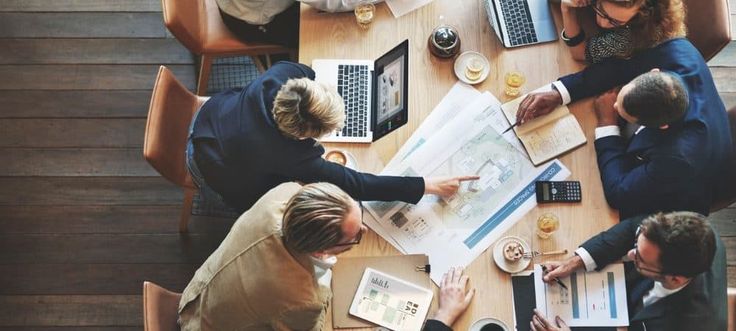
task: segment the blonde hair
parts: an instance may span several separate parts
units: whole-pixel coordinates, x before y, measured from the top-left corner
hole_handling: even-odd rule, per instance
[[[289,79],[281,88],[274,99],[273,113],[278,129],[285,135],[293,139],[306,138],[318,138],[334,131],[342,129],[345,119],[345,109],[343,100],[337,92],[323,85],[306,78]]]
[[[343,238],[342,224],[350,210],[354,207],[354,200],[346,193],[338,187],[329,183],[322,182],[304,185],[287,203],[283,218],[283,239],[286,246],[297,252],[304,253],[312,253],[327,249],[339,243]]]

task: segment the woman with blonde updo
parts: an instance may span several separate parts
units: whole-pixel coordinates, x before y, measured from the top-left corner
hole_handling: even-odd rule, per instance
[[[584,60],[590,63],[597,63],[611,57],[620,58],[628,58],[639,51],[654,47],[665,41],[686,35],[685,16],[685,8],[681,0],[561,0],[561,9],[563,21],[562,39],[570,48],[572,56],[577,60]],[[596,24],[600,30],[588,39],[579,22],[579,15],[594,15]]]
[[[325,151],[316,139],[342,128],[345,120],[345,107],[342,99],[334,89],[313,81],[315,72],[305,65],[279,61],[246,87],[229,90],[212,96],[202,107],[194,117],[187,147],[187,166],[196,185],[209,187],[222,196],[227,204],[242,212],[246,210],[266,192],[284,182],[296,181],[305,183],[322,182],[334,183],[357,200],[403,201],[410,203],[417,203],[424,194],[453,195],[462,180],[470,180],[477,177],[422,178],[418,177],[380,176],[358,172],[321,158]]]

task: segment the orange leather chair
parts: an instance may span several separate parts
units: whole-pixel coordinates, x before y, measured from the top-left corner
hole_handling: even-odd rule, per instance
[[[729,169],[729,173],[725,174],[725,178],[716,195],[710,209],[711,213],[727,207],[736,202],[736,107],[735,107],[727,111],[733,145],[732,146],[732,152]]]
[[[143,153],[146,160],[160,174],[168,180],[184,189],[184,198],[179,227],[180,232],[186,232],[189,218],[191,214],[192,200],[196,188],[186,167],[185,152],[188,131],[193,115],[208,98],[196,96],[178,81],[167,67],[161,66],[156,79],[151,99],[145,133]]]
[[[145,281],[143,285],[143,305],[144,331],[169,331],[180,330],[177,322],[178,318],[178,305],[182,294],[169,291],[151,282]]]
[[[199,74],[196,95],[205,95],[211,67],[214,58],[228,56],[252,56],[259,70],[263,72],[264,68],[257,56],[262,55],[290,53],[291,57],[295,57],[295,51],[279,45],[256,43],[245,43],[232,34],[224,24],[221,18],[218,6],[214,0],[162,0],[164,24],[172,34],[186,47],[192,52],[200,57]]]
[[[712,58],[724,47],[731,41],[731,30],[729,4],[729,0],[683,0],[687,11],[686,24],[688,29],[688,33],[687,37],[701,53],[706,61]]]

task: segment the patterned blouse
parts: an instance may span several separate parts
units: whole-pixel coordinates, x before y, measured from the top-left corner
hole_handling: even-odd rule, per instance
[[[631,30],[627,28],[618,28],[620,29],[603,30],[598,34],[590,38],[587,42],[585,49],[585,58],[587,62],[592,64],[601,62],[606,59],[611,57],[622,58],[629,58],[632,54],[633,50]]]

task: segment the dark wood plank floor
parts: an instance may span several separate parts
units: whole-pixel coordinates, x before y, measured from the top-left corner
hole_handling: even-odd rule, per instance
[[[189,234],[180,236],[177,229],[182,192],[163,179],[143,160],[141,147],[150,94],[159,65],[166,64],[189,89],[195,86],[195,69],[193,56],[173,38],[163,26],[159,0],[0,0],[0,161],[0,294],[0,328],[19,330],[140,330],[142,326],[142,281],[151,280],[173,290],[181,291],[192,277],[195,270],[219,244],[233,220],[193,217]]]
[[[197,267],[221,241],[233,221],[219,218],[192,217],[189,235],[177,234],[177,220],[182,194],[178,189],[161,178],[143,161],[141,147],[150,92],[159,65],[166,64],[191,89],[195,84],[194,58],[163,28],[159,0],[0,0],[0,183],[0,330],[140,330],[142,325],[141,286],[143,280],[151,280],[173,290],[181,291]],[[724,101],[731,106],[736,106],[736,44],[732,44],[710,63]],[[736,205],[711,216],[729,248],[729,284],[736,287]],[[736,26],[736,0],[732,0],[733,20]]]

